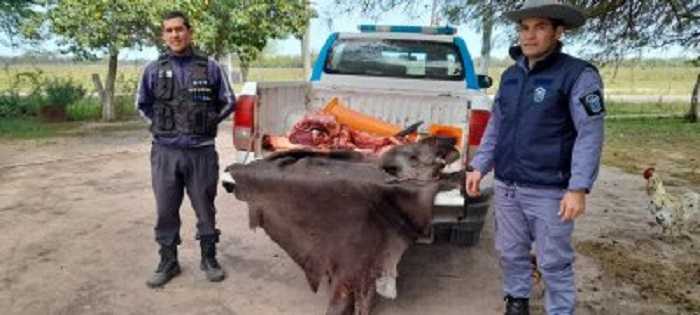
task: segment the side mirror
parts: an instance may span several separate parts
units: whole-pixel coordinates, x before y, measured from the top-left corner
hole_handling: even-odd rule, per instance
[[[493,85],[493,81],[491,77],[487,75],[477,75],[478,86],[483,89],[485,89],[490,87]]]

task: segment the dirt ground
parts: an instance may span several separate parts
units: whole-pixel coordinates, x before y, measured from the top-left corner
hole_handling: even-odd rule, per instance
[[[194,214],[187,199],[181,211],[183,222],[181,254],[183,273],[163,289],[151,290],[144,283],[157,263],[156,245],[153,240],[154,202],[150,188],[149,135],[141,128],[120,128],[106,132],[95,125],[85,127],[79,136],[27,141],[0,141],[0,311],[5,314],[323,314],[328,298],[323,288],[317,295],[309,290],[302,272],[262,231],[249,231],[246,206],[220,188],[217,202],[219,227],[223,230],[219,259],[229,276],[223,283],[208,283],[198,268],[198,247],[194,239]],[[700,244],[696,235],[676,241],[661,237],[659,228],[649,224],[654,220],[646,209],[643,177],[623,173],[617,169],[603,168],[597,187],[590,197],[586,216],[577,221],[575,240],[579,254],[575,265],[579,292],[578,314],[700,314]],[[492,221],[489,217],[480,243],[476,247],[462,248],[446,245],[417,245],[408,250],[400,264],[399,295],[396,300],[379,300],[372,314],[502,314],[499,267],[493,247]],[[233,151],[227,125],[217,145],[223,167],[233,161]],[[542,314],[541,286],[535,291],[535,314]]]

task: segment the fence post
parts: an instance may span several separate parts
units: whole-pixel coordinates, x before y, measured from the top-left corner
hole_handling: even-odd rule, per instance
[[[96,90],[100,98],[100,102],[101,104],[105,104],[106,98],[106,94],[103,86],[101,82],[99,74],[93,72],[92,76],[92,80]]]
[[[688,113],[688,119],[692,122],[698,122],[700,115],[700,74],[698,74],[691,98],[690,109]]]

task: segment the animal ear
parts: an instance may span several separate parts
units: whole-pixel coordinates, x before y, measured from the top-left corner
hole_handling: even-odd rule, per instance
[[[457,143],[456,138],[452,137],[438,136],[436,136],[436,141],[439,146],[445,146],[454,147],[456,144]]]
[[[424,138],[418,141],[419,144],[424,144],[433,145],[437,143],[437,137],[435,136],[430,136],[425,138]]]
[[[450,164],[455,161],[457,161],[460,157],[460,152],[453,148],[450,148],[452,149],[448,151],[444,158],[444,159],[446,162],[446,164]]]

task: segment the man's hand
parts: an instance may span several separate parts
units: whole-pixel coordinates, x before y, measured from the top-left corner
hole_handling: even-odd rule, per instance
[[[468,172],[466,178],[466,187],[467,195],[471,197],[476,197],[480,196],[480,187],[479,189],[481,178],[482,180],[482,175],[479,171],[473,170],[475,171]]]
[[[561,201],[559,215],[563,221],[574,220],[585,212],[585,198],[586,194],[585,191],[567,191]]]

